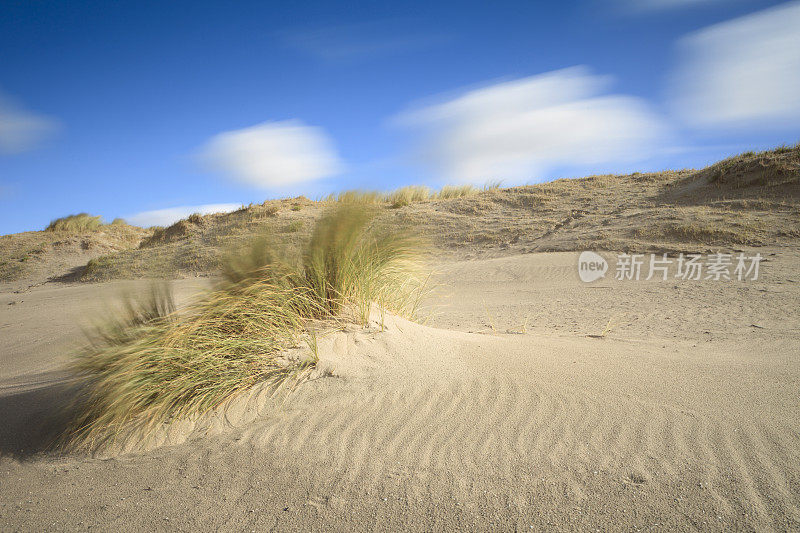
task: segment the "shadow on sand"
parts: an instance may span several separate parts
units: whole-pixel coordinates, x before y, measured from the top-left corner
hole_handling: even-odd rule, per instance
[[[64,433],[72,416],[70,408],[79,389],[75,381],[69,381],[52,379],[34,387],[0,388],[0,456],[22,459],[54,450],[58,440]]]
[[[66,272],[59,275],[55,275],[50,277],[47,281],[49,282],[66,283],[70,283],[79,282],[82,276],[86,269],[86,265],[80,265],[70,269]]]

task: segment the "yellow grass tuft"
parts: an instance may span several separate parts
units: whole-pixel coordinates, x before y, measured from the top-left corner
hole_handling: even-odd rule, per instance
[[[377,191],[349,190],[330,194],[322,200],[328,202],[351,203],[374,204],[383,203],[385,200],[385,195],[382,193]]]
[[[279,389],[302,380],[317,361],[313,353],[303,360],[287,360],[284,349],[294,346],[304,332],[314,337],[311,321],[356,319],[366,324],[372,304],[412,318],[427,286],[422,270],[425,249],[411,232],[380,226],[375,219],[375,210],[358,203],[344,203],[333,208],[318,221],[309,240],[299,249],[281,249],[268,237],[257,238],[245,251],[226,260],[221,284],[188,308],[176,314],[168,290],[157,286],[146,299],[128,299],[123,315],[93,330],[90,345],[75,357],[71,369],[84,379],[84,388],[75,407],[77,414],[65,439],[67,443],[92,447],[106,443],[127,427],[136,426],[146,433],[170,418],[195,415],[213,408],[259,382],[269,382]]]
[[[471,185],[460,185],[456,186],[452,185],[448,185],[443,187],[436,196],[439,199],[445,199],[465,197],[478,193],[478,189]]]
[[[390,203],[393,208],[403,207],[415,202],[425,201],[431,199],[431,190],[426,186],[406,186],[387,194],[386,199],[388,203]]]
[[[79,233],[93,231],[99,229],[103,223],[100,216],[92,216],[87,213],[79,213],[81,214],[71,215],[53,220],[44,231]]]

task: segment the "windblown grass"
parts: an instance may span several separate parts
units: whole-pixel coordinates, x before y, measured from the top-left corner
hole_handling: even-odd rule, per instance
[[[502,186],[502,180],[490,180],[485,183],[483,187],[483,191],[486,192],[499,190]]]
[[[268,282],[256,282],[241,286],[231,286],[214,291],[182,315],[161,314],[168,306],[132,305],[128,308],[146,319],[125,318],[100,331],[91,347],[74,361],[72,368],[87,379],[69,439],[90,446],[102,444],[130,425],[135,425],[146,435],[160,423],[172,417],[183,417],[204,412],[260,381],[283,382],[307,368],[310,362],[282,360],[279,351],[293,345],[295,336],[302,327],[302,317],[309,302],[300,290],[272,285]]]
[[[302,258],[303,279],[299,285],[309,288],[318,304],[331,316],[338,315],[347,305],[355,308],[362,323],[367,323],[370,305],[374,302],[380,307],[401,315],[413,317],[426,286],[421,267],[424,261],[425,250],[422,242],[414,233],[377,224],[375,211],[350,205],[332,211],[322,217],[316,225]]]
[[[288,387],[306,377],[317,360],[313,352],[300,361],[286,358],[285,349],[296,345],[304,331],[315,337],[311,324],[323,320],[356,320],[366,324],[373,304],[412,318],[427,285],[421,269],[425,249],[412,233],[376,224],[375,211],[362,204],[346,203],[333,208],[318,221],[308,242],[296,250],[278,248],[268,236],[256,239],[247,250],[224,261],[223,281],[203,298],[177,313],[167,291],[156,287],[146,300],[129,300],[122,316],[95,330],[90,346],[77,356],[71,368],[85,379],[85,387],[76,407],[77,413],[66,442],[93,447],[111,441],[124,429],[132,426],[143,429],[144,435],[169,418],[193,416],[212,409],[259,382],[268,382],[277,388]]]
[[[385,195],[378,191],[349,190],[337,193],[333,193],[324,198],[323,200],[329,202],[350,203],[373,204],[377,204],[385,202]]]
[[[92,231],[99,229],[103,224],[100,216],[92,216],[87,213],[79,213],[81,214],[71,215],[53,220],[46,228],[45,231],[78,233]]]
[[[432,191],[429,187],[422,185],[413,185],[403,187],[387,193],[382,193],[378,191],[360,190],[350,190],[328,195],[321,201],[344,203],[377,204],[388,204],[393,208],[397,208],[407,206],[413,203],[436,199],[446,199],[464,197],[479,193],[481,190],[472,185],[445,185],[439,192]],[[502,183],[498,181],[490,181],[481,189],[485,192],[499,189]]]
[[[470,196],[480,191],[471,185],[445,185],[436,196],[439,199],[446,199]]]
[[[393,208],[397,208],[409,205],[414,202],[425,201],[430,199],[432,194],[430,188],[423,186],[406,186],[387,194],[386,199],[391,205]]]

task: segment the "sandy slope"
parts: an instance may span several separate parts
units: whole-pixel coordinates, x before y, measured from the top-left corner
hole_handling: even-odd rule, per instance
[[[788,530],[800,528],[800,380],[798,320],[800,253],[786,249],[760,250],[772,254],[757,282],[598,282],[587,286],[576,279],[574,253],[537,254],[441,265],[434,314],[425,326],[389,318],[386,330],[353,330],[323,341],[320,368],[333,374],[306,383],[280,407],[256,394],[230,409],[229,427],[197,425],[174,434],[187,442],[104,458],[29,455],[36,442],[36,410],[49,412],[62,396],[52,382],[65,345],[77,337],[74,318],[82,308],[99,308],[96,295],[116,292],[117,285],[37,287],[24,294],[0,294],[0,351],[3,363],[0,378],[0,444],[6,457],[0,460],[0,527],[9,530],[117,529],[236,530],[294,529],[417,530],[487,529],[638,530]],[[604,339],[593,338],[613,316],[617,325]],[[182,281],[178,291],[185,297],[196,290],[198,282]]]

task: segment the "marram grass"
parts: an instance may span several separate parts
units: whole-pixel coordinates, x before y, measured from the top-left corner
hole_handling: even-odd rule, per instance
[[[407,230],[390,229],[376,224],[375,211],[361,203],[338,204],[317,222],[311,237],[300,250],[278,249],[269,238],[256,239],[246,252],[227,258],[221,283],[201,299],[176,313],[169,291],[157,285],[146,299],[128,300],[123,314],[93,331],[91,344],[75,357],[71,368],[85,380],[74,410],[75,416],[65,441],[72,445],[94,447],[110,442],[122,431],[134,425],[146,434],[168,419],[199,415],[258,383],[267,382],[278,388],[291,386],[306,377],[317,360],[313,350],[302,360],[287,360],[285,349],[298,345],[302,333],[314,334],[309,325],[320,320],[354,320],[365,323],[373,305],[413,318],[427,284],[422,269],[425,251],[420,240]]]
[[[407,186],[398,189],[386,195],[386,201],[391,204],[392,207],[396,208],[406,206],[412,203],[429,200],[432,195],[430,188],[423,186]]]
[[[378,191],[364,190],[349,190],[337,193],[333,193],[324,198],[323,200],[329,202],[368,204],[379,204],[386,201],[385,194]]]
[[[328,202],[366,204],[388,204],[393,208],[405,207],[414,203],[437,199],[448,199],[465,197],[482,192],[497,191],[501,186],[501,181],[490,181],[485,184],[482,190],[472,185],[445,185],[437,193],[426,186],[405,186],[390,192],[382,193],[378,191],[364,190],[349,190],[326,196],[321,200]]]
[[[420,267],[423,263],[425,251],[420,238],[408,230],[395,230],[385,226],[376,225],[374,210],[354,205],[346,205],[325,214],[316,225],[302,258],[303,278],[301,284],[310,289],[314,300],[331,316],[339,315],[345,306],[351,306],[358,311],[358,319],[365,323],[368,318],[370,306],[374,303],[380,307],[404,316],[413,316],[427,284]]]
[[[86,213],[80,213],[75,215],[71,215],[53,220],[45,229],[45,231],[78,233],[92,231],[99,229],[103,224],[100,216],[93,216]]]
[[[479,192],[474,186],[466,184],[468,185],[446,185],[440,190],[436,197],[439,199],[449,199],[470,196]]]

